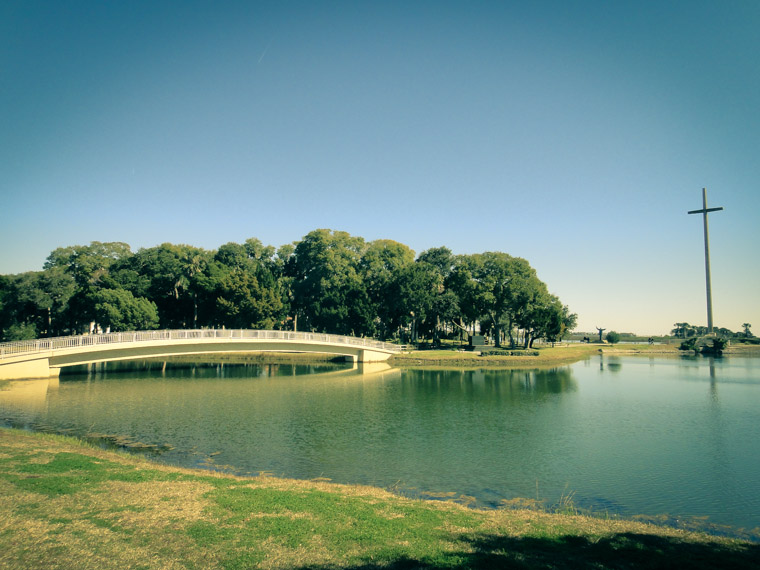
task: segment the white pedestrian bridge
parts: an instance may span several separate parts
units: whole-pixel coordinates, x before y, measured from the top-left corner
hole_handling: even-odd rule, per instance
[[[0,343],[0,380],[49,377],[58,376],[62,367],[112,361],[217,353],[273,352],[309,352],[344,356],[351,361],[363,363],[384,361],[402,350],[401,346],[375,340],[348,336],[288,331],[233,329],[201,329],[197,330],[173,330],[125,332],[62,337]]]

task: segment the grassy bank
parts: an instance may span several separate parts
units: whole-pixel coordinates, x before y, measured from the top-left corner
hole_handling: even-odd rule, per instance
[[[255,364],[308,364],[331,363],[345,363],[345,357],[331,354],[278,352],[250,352],[246,353],[211,353],[200,356],[194,355],[187,355],[164,357],[159,360],[171,363],[196,363],[200,360],[207,363]]]
[[[453,348],[438,350],[418,350],[394,356],[388,361],[391,365],[399,367],[453,367],[482,368],[489,367],[512,368],[546,368],[572,363],[600,353],[610,356],[621,355],[660,356],[689,356],[690,352],[679,351],[677,344],[595,344],[574,343],[570,344],[560,344],[554,347],[542,347],[533,352],[538,354],[519,356],[489,355],[486,351],[481,355],[471,352],[457,350]],[[724,351],[725,356],[760,356],[760,345],[733,344]]]
[[[638,523],[523,510],[476,511],[457,504],[406,499],[375,488],[269,478],[241,478],[162,466],[139,458],[96,449],[69,438],[0,429],[0,568],[11,570],[34,568],[109,569],[378,568],[698,568],[756,568],[760,558],[760,545]]]

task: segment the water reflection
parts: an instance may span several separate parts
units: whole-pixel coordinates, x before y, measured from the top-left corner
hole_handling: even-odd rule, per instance
[[[59,378],[51,378],[49,379],[35,379],[19,381],[10,381],[0,389],[0,401],[6,406],[10,406],[28,410],[36,413],[40,413],[44,412],[46,405],[49,391],[57,389],[59,382]]]
[[[617,373],[621,371],[622,367],[622,359],[618,356],[610,356],[607,360],[607,369],[611,372]]]
[[[622,358],[619,356],[606,356],[603,354],[599,354],[599,371],[603,372],[606,370],[610,372],[619,372],[622,368]]]
[[[89,379],[111,377],[115,378],[140,377],[146,373],[150,376],[191,377],[266,377],[329,373],[340,371],[358,370],[358,365],[349,363],[334,363],[330,362],[311,364],[277,363],[243,363],[231,361],[227,362],[195,362],[169,361],[154,359],[133,361],[119,361],[67,367],[62,370],[60,378],[76,380],[86,375]]]
[[[540,399],[549,394],[556,394],[578,390],[570,368],[557,368],[548,370],[472,370],[452,371],[410,370],[404,372],[404,381],[414,383],[415,389],[427,393],[433,393],[442,391],[466,394],[470,397],[509,402],[528,399],[533,400]]]

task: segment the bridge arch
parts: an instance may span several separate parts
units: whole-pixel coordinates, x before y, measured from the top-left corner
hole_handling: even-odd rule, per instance
[[[58,375],[63,367],[90,363],[212,353],[266,352],[310,352],[345,356],[356,362],[375,362],[384,361],[401,350],[400,346],[371,339],[306,332],[238,329],[197,329],[187,330],[139,331],[63,337],[6,343],[0,343],[0,379],[42,378]]]

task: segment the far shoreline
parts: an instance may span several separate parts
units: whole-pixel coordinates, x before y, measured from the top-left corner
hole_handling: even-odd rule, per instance
[[[646,344],[558,343],[553,347],[546,346],[537,349],[538,354],[534,356],[516,356],[484,355],[474,352],[451,349],[432,350],[418,350],[399,355],[392,356],[388,361],[391,366],[402,368],[498,368],[505,369],[528,368],[544,368],[569,365],[595,355],[616,356],[646,356],[673,357],[692,356],[692,352],[679,350],[676,344]],[[760,356],[760,345],[733,345],[724,350],[724,356]]]

